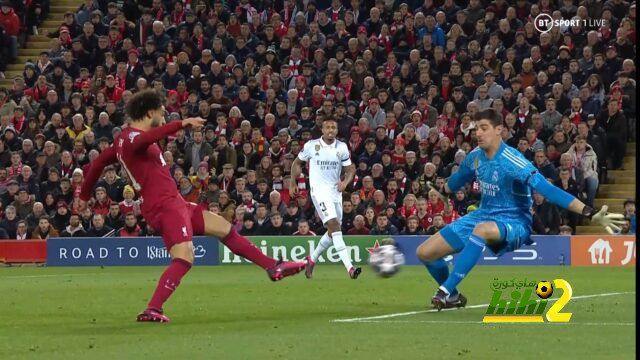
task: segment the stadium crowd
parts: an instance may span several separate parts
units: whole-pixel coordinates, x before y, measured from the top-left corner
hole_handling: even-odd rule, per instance
[[[592,205],[600,184],[607,180],[607,169],[622,169],[627,141],[635,141],[636,98],[635,3],[622,0],[541,0],[534,2],[519,0],[299,0],[117,0],[85,0],[77,12],[66,13],[57,31],[48,34],[52,47],[24,65],[24,74],[13,79],[13,88],[0,88],[0,237],[18,239],[60,236],[146,236],[155,234],[140,215],[141,199],[127,182],[127,172],[117,164],[106,169],[87,211],[78,212],[78,197],[84,174],[93,159],[115,139],[129,122],[122,109],[133,93],[150,88],[166,97],[167,122],[193,116],[206,118],[208,126],[189,132],[182,130],[159,144],[182,197],[225,216],[244,235],[320,234],[324,231],[309,198],[306,176],[296,179],[300,192],[294,199],[288,194],[291,164],[307,140],[321,136],[322,119],[333,116],[339,123],[339,138],[347,143],[358,173],[344,195],[342,232],[352,235],[431,234],[478,206],[479,184],[471,183],[445,203],[428,190],[428,183],[440,188],[476,143],[474,113],[492,106],[504,115],[503,140],[524,154],[549,181]],[[17,30],[33,31],[48,9],[49,1],[3,1],[0,7],[0,37],[5,61],[15,59]],[[539,194],[533,194],[534,231],[539,234],[574,233],[581,219],[558,209]],[[605,19],[598,28],[585,21],[539,33],[532,22],[542,12],[556,19]],[[635,232],[635,201],[624,202],[629,223],[622,232]]]

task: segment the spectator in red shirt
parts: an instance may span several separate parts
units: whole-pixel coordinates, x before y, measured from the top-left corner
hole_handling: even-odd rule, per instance
[[[347,231],[347,235],[369,235],[370,231],[370,229],[365,226],[365,219],[363,215],[356,215],[353,222],[353,227],[351,228]]]
[[[417,200],[414,194],[407,194],[403,200],[403,206],[401,206],[398,210],[398,214],[403,217],[406,218],[418,214]]]
[[[197,203],[200,195],[200,189],[196,188],[189,179],[187,176],[183,176],[179,181],[180,192],[185,201],[190,202]]]
[[[117,231],[116,236],[121,237],[136,237],[140,236],[141,230],[137,222],[137,217],[132,213],[130,213],[125,216],[125,225]]]
[[[406,152],[405,149],[406,143],[404,139],[405,138],[397,137],[394,142],[395,144],[393,152],[391,155],[393,163],[399,165],[404,165],[406,161],[405,156]]]
[[[112,201],[108,198],[105,187],[98,187],[95,192],[95,198],[96,200],[93,206],[93,210],[94,214],[98,214],[106,216],[109,211],[109,207]]]
[[[123,89],[116,85],[116,81],[114,76],[110,74],[111,75],[107,75],[105,82],[105,88],[101,91],[106,95],[107,100],[111,100],[117,104],[122,98]]]
[[[429,214],[442,213],[444,210],[445,206],[444,202],[440,199],[436,191],[434,190],[430,190],[428,194],[427,211]]]
[[[11,164],[9,168],[8,169],[8,174],[9,178],[14,178],[18,176],[22,173],[22,170],[23,166],[21,158],[20,153],[16,151],[17,152],[12,152],[11,157]]]
[[[6,34],[10,40],[10,54],[9,52],[10,59],[9,59],[12,63],[17,57],[17,47],[18,45],[17,36],[20,32],[21,23],[20,19],[16,13],[15,13],[10,1],[3,1],[0,7],[0,24],[5,30]]]
[[[450,206],[447,207],[445,207],[445,208],[442,215],[444,223],[446,224],[450,224],[461,216]]]
[[[124,200],[119,203],[120,211],[124,215],[132,213],[136,216],[139,216],[141,213],[140,204],[140,200],[134,200],[135,196],[135,192],[132,186],[126,185],[123,190],[123,196]]]

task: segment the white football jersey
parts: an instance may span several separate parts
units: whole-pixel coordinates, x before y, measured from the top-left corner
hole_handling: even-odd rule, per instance
[[[305,142],[303,150],[299,153],[298,158],[303,161],[309,162],[309,178],[311,195],[321,198],[330,198],[337,202],[341,203],[342,199],[341,194],[337,189],[337,185],[340,180],[342,167],[351,165],[350,154],[347,145],[343,142],[336,139],[331,145],[327,144],[320,138]]]

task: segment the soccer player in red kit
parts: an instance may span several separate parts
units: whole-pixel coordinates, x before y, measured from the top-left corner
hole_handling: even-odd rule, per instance
[[[143,200],[141,207],[142,215],[151,226],[162,234],[163,240],[172,258],[171,263],[159,279],[156,289],[146,309],[138,315],[137,321],[168,322],[169,318],[163,314],[162,306],[175,290],[183,277],[191,268],[194,258],[192,236],[205,234],[216,237],[235,254],[242,256],[266,270],[271,280],[276,281],[299,272],[305,268],[305,262],[283,262],[266,256],[248,240],[237,233],[225,219],[194,204],[185,202],[179,194],[175,183],[163,158],[161,148],[155,143],[185,127],[203,127],[206,121],[201,118],[190,118],[164,125],[165,110],[160,96],[153,91],[144,91],[134,95],[127,103],[126,111],[132,121],[114,141],[113,145],[105,150],[93,162],[83,184],[80,196],[81,202],[81,210],[85,208],[95,185],[105,166],[116,162],[120,163],[126,172],[135,190],[141,193]]]

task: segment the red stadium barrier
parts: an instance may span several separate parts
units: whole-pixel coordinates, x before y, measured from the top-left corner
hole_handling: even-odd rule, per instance
[[[46,262],[47,256],[47,244],[46,240],[0,240],[0,262],[9,263],[42,263]]]

